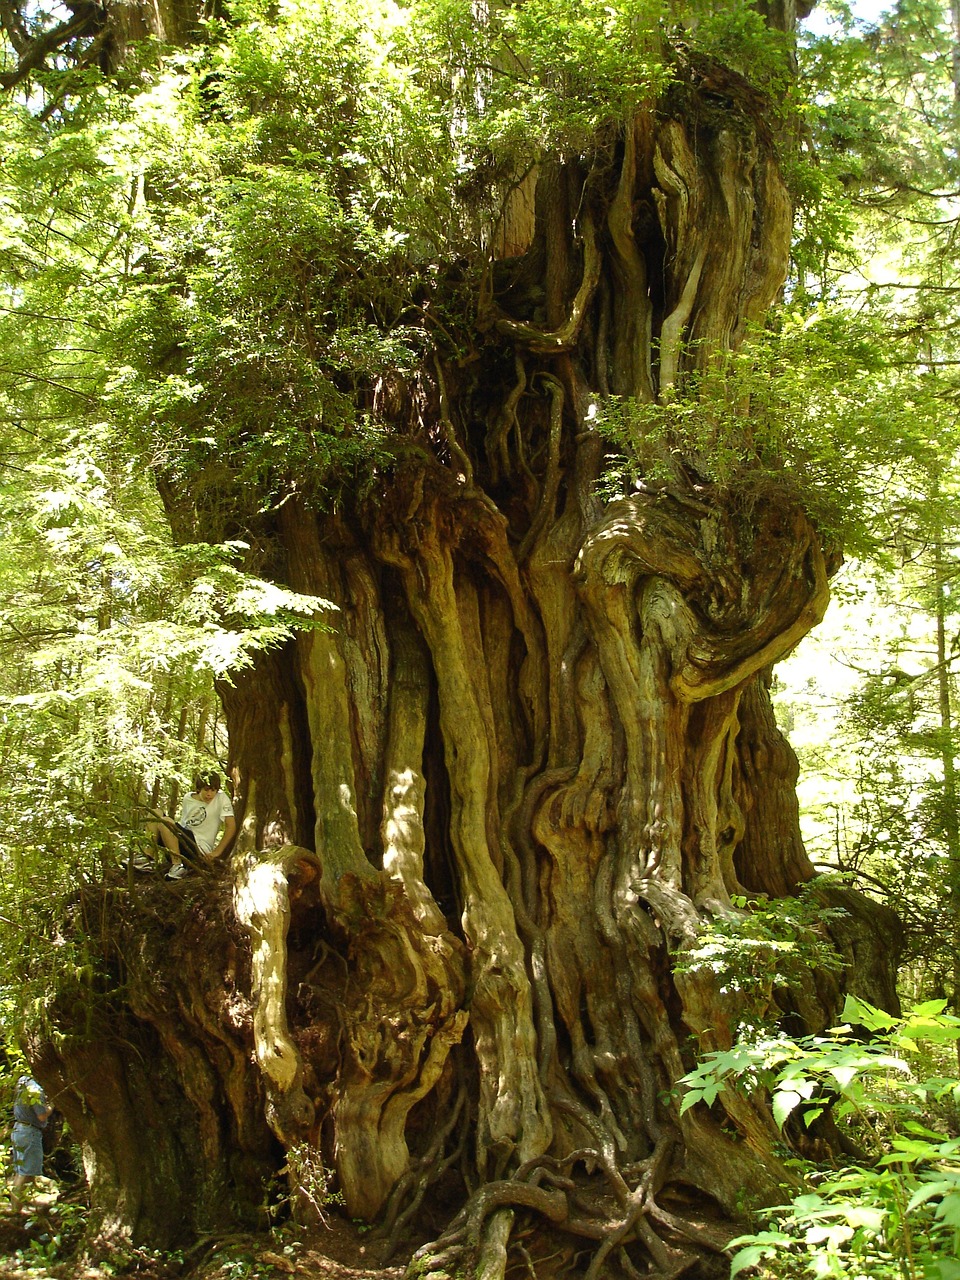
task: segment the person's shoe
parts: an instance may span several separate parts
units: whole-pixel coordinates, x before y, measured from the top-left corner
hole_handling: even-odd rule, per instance
[[[181,879],[189,874],[187,866],[181,862],[172,866],[165,876],[165,879],[169,881],[176,881]]]
[[[135,853],[131,859],[131,865],[136,872],[151,873],[157,869],[154,861],[146,855],[142,853]]]

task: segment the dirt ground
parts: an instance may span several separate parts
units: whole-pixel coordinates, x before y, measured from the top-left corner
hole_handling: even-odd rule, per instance
[[[125,1277],[140,1277],[144,1280],[276,1280],[294,1274],[301,1280],[401,1280],[404,1265],[379,1266],[350,1226],[320,1231],[302,1231],[279,1237],[245,1237],[207,1243],[193,1258],[167,1260],[142,1255],[98,1263],[76,1257],[64,1259],[45,1256],[45,1232],[4,1221],[0,1225],[0,1280],[118,1280]]]
[[[401,1280],[410,1251],[396,1255],[389,1266],[382,1263],[382,1245],[370,1240],[352,1223],[331,1213],[326,1226],[306,1228],[289,1223],[269,1233],[203,1240],[183,1255],[162,1256],[141,1250],[97,1260],[79,1256],[76,1246],[82,1223],[82,1206],[58,1199],[55,1189],[45,1187],[36,1195],[32,1205],[17,1215],[4,1198],[0,1206],[0,1280],[148,1280],[281,1280],[295,1274],[299,1280]]]

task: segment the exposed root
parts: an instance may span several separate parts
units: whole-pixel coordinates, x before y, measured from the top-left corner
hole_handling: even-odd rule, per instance
[[[602,262],[593,221],[589,214],[585,213],[582,220],[583,260],[583,273],[581,283],[565,320],[557,329],[547,332],[528,324],[501,316],[496,321],[495,328],[502,334],[524,344],[532,351],[545,354],[558,354],[572,349],[580,333],[590,303],[599,284]]]
[[[602,1269],[608,1255],[634,1235],[639,1238],[658,1267],[666,1274],[665,1268],[680,1259],[671,1257],[671,1252],[644,1219],[653,1198],[654,1188],[659,1189],[665,1176],[667,1162],[673,1143],[669,1138],[658,1144],[637,1186],[628,1196],[625,1214],[621,1221],[613,1225],[594,1256],[585,1280],[595,1280],[603,1274]]]
[[[382,1223],[373,1234],[375,1238],[386,1238],[383,1262],[388,1261],[396,1251],[402,1229],[416,1214],[428,1189],[450,1168],[460,1160],[468,1136],[469,1126],[461,1123],[458,1142],[448,1155],[441,1158],[448,1136],[458,1123],[467,1099],[466,1088],[461,1084],[456,1101],[425,1155],[412,1162],[392,1191]]]
[[[509,1245],[504,1229],[516,1210],[530,1210],[567,1234],[595,1241],[597,1246],[584,1271],[585,1280],[597,1280],[610,1274],[611,1259],[622,1274],[665,1280],[674,1280],[689,1271],[706,1253],[723,1254],[730,1237],[724,1232],[686,1223],[660,1207],[655,1199],[669,1177],[675,1141],[671,1135],[658,1142],[650,1158],[629,1168],[636,1181],[631,1189],[621,1171],[596,1150],[580,1150],[562,1158],[545,1157],[522,1166],[513,1177],[481,1186],[437,1240],[417,1250],[410,1262],[406,1277],[449,1275],[472,1259],[475,1277],[490,1280],[504,1276]],[[602,1172],[611,1191],[604,1192],[589,1175],[578,1181],[564,1171],[579,1163]],[[514,1242],[530,1274],[537,1274],[530,1251]],[[627,1246],[642,1251],[645,1270],[641,1270]]]
[[[464,483],[469,491],[474,488],[474,478],[471,460],[457,438],[456,429],[452,420],[445,380],[439,357],[435,356],[434,361],[441,408],[440,418],[446,440],[452,456],[460,466]]]
[[[527,377],[523,360],[518,350],[515,354],[514,364],[516,376],[516,382],[501,407],[494,423],[488,431],[485,443],[485,450],[494,478],[507,477],[512,473],[508,448],[508,437],[511,431],[519,430],[517,408],[523,395],[527,388]]]

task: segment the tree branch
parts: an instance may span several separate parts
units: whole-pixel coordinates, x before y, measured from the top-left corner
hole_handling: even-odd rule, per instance
[[[592,219],[585,213],[583,221],[583,248],[584,266],[582,280],[566,320],[558,328],[551,331],[543,331],[531,325],[503,317],[497,319],[495,327],[503,335],[523,340],[533,351],[544,354],[557,354],[570,350],[576,341],[583,323],[587,309],[599,282],[601,271],[601,260]]]
[[[11,72],[0,72],[0,89],[13,89],[34,72],[43,68],[47,58],[72,40],[87,34],[94,34],[103,18],[103,11],[91,3],[79,4],[73,9],[73,16],[40,36],[30,37],[20,18],[19,11],[7,0],[0,0],[0,25],[8,36],[18,55],[17,68]]]

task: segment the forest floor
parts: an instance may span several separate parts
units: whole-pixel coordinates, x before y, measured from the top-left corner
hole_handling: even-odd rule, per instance
[[[392,1257],[384,1257],[386,1247],[369,1229],[330,1209],[321,1225],[307,1226],[287,1221],[261,1233],[202,1239],[185,1252],[166,1254],[131,1248],[93,1259],[81,1251],[86,1213],[85,1198],[80,1188],[59,1190],[55,1182],[44,1178],[28,1211],[14,1214],[5,1197],[0,1197],[0,1280],[283,1280],[294,1276],[299,1280],[401,1280],[414,1251],[425,1242],[423,1237],[402,1239]],[[556,1280],[576,1265],[567,1239],[560,1239],[547,1228],[523,1235],[507,1277],[537,1276],[537,1280]],[[729,1280],[729,1257],[710,1253],[693,1272],[700,1280]],[[694,1215],[702,1230],[730,1238],[740,1232],[734,1224],[708,1216]],[[441,1233],[446,1214],[435,1204],[438,1220],[432,1224],[435,1236]]]
[[[152,1280],[282,1280],[295,1274],[299,1280],[400,1280],[414,1245],[411,1241],[386,1264],[382,1261],[382,1244],[370,1240],[355,1224],[331,1212],[324,1226],[306,1227],[289,1223],[267,1233],[204,1240],[185,1254],[162,1255],[140,1250],[99,1260],[84,1258],[71,1245],[71,1237],[79,1240],[82,1228],[82,1206],[58,1198],[55,1187],[41,1189],[30,1209],[16,1215],[6,1203],[0,1204],[0,1280]]]

